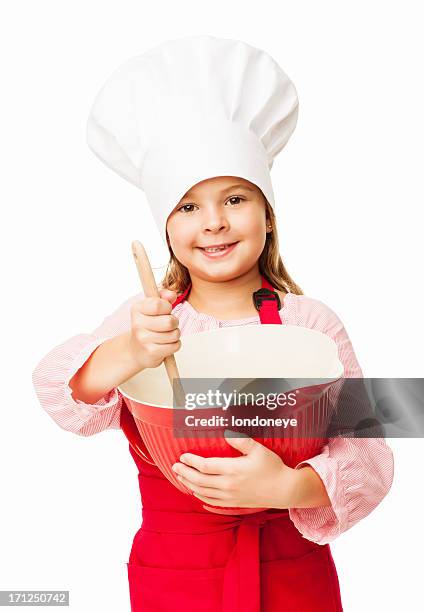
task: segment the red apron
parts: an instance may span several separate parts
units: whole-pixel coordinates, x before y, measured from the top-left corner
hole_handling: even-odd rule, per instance
[[[147,464],[130,445],[130,452],[139,470],[139,483],[142,506],[142,525],[135,535],[127,565],[131,606],[133,612],[342,612],[339,583],[329,544],[319,545],[304,538],[290,520],[288,510],[270,509],[248,515],[220,515],[205,510],[202,502],[193,496],[182,493],[170,483],[156,466]],[[261,323],[281,323],[278,307],[278,295],[266,292],[274,289],[263,276],[261,289],[255,296]],[[191,286],[173,303],[173,308],[187,297]]]

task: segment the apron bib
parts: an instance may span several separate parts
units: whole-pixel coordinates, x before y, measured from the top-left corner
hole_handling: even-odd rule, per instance
[[[145,447],[140,437],[139,444],[130,445],[129,450],[137,466],[142,508],[142,524],[134,537],[127,566],[131,607],[131,612],[341,612],[342,608],[338,577],[329,544],[319,545],[304,538],[291,521],[288,510],[271,509],[247,515],[224,515],[212,513],[204,509],[202,501],[181,492],[169,482],[156,465],[146,461]],[[279,295],[262,275],[262,288],[253,293],[261,324],[282,324],[279,312],[280,304]],[[188,296],[191,285],[173,303],[173,308]]]

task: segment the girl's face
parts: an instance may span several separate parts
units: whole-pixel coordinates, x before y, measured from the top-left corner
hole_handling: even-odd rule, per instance
[[[199,182],[185,194],[168,218],[166,227],[171,248],[178,261],[189,269],[190,274],[205,280],[231,280],[251,270],[257,263],[265,244],[267,228],[265,199],[260,189],[250,182],[239,177],[216,177]],[[221,251],[212,253],[205,251],[205,247],[212,247],[219,245],[231,245]]]

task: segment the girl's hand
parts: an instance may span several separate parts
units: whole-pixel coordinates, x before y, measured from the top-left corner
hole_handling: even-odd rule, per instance
[[[178,318],[171,314],[172,310],[172,303],[177,299],[177,292],[166,289],[160,289],[160,297],[146,297],[134,303],[131,308],[131,330],[129,342],[129,349],[132,358],[140,369],[157,367],[163,362],[164,358],[178,351],[181,347],[179,324]]]
[[[178,475],[178,479],[191,490],[196,497],[210,505],[225,507],[256,508],[258,507],[288,509],[295,497],[298,480],[298,471],[287,466],[278,455],[253,439],[248,437],[237,438],[225,436],[227,443],[244,454],[239,457],[222,458],[218,457],[206,458],[190,453],[184,453],[180,458],[180,462],[175,463],[172,468]]]

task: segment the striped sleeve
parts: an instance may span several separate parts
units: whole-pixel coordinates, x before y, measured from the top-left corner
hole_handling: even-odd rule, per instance
[[[331,502],[331,506],[308,508],[289,508],[289,515],[298,530],[305,538],[320,544],[327,544],[369,515],[379,504],[390,490],[393,480],[394,464],[392,451],[383,438],[367,438],[335,437],[330,439],[319,455],[298,464],[296,469],[306,465],[311,466],[321,478]],[[350,340],[342,323],[335,313],[320,301],[302,296],[299,302],[296,324],[315,329],[327,334],[334,339],[338,347],[339,357],[344,367],[344,378],[362,378],[363,375]],[[334,396],[330,401],[336,401]]]
[[[88,404],[80,400],[73,398],[69,382],[96,349],[100,345],[108,339],[121,334],[130,329],[131,325],[131,315],[130,310],[133,302],[143,297],[143,293],[139,293],[123,303],[110,315],[104,319],[100,326],[90,333],[80,334],[72,337],[55,347],[39,361],[32,373],[32,383],[41,406],[62,429],[84,436],[89,436],[110,428],[115,429],[120,429],[120,412],[123,398],[117,389],[112,389],[103,397],[93,404]]]

